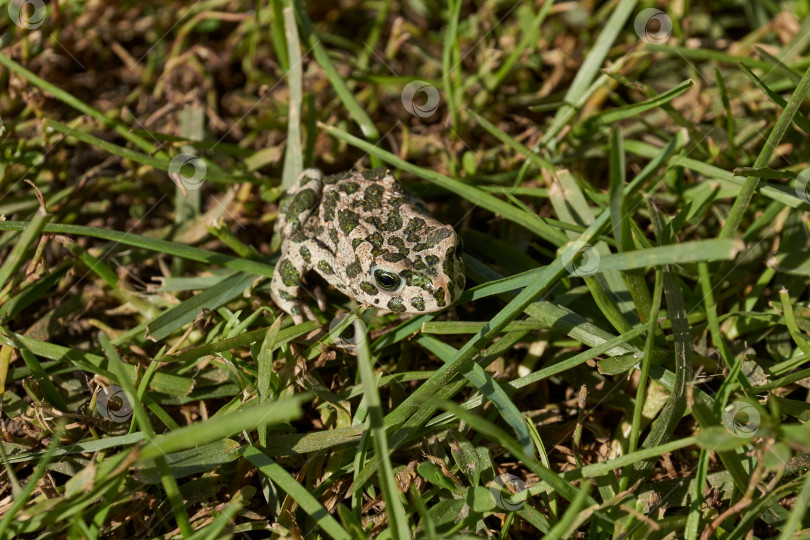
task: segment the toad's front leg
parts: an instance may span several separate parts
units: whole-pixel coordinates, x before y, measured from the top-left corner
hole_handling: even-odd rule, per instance
[[[348,289],[334,269],[335,254],[318,241],[306,238],[300,233],[293,236],[291,241],[285,243],[282,247],[283,256],[276,267],[271,285],[271,292],[274,302],[284,311],[290,314],[297,324],[303,322],[305,314],[308,319],[317,321],[306,299],[307,295],[313,298],[322,312],[326,310],[325,298],[319,286],[308,288],[303,280],[306,273],[313,269],[329,283],[345,293]]]
[[[312,320],[317,320],[309,305],[301,301],[300,294],[302,286],[302,278],[311,267],[309,263],[302,257],[300,250],[296,249],[296,245],[290,245],[290,241],[285,241],[282,246],[283,255],[276,265],[271,284],[271,295],[273,300],[280,309],[292,316],[293,320],[297,324],[304,322],[305,318]]]

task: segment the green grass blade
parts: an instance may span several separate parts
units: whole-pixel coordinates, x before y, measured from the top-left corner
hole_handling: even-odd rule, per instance
[[[540,168],[553,172],[556,170],[553,164],[544,159],[535,152],[506,133],[484,117],[472,110],[466,111],[474,118],[479,125],[492,135],[515,151],[521,154]]]
[[[309,50],[313,52],[315,59],[324,71],[338,96],[350,115],[359,126],[366,139],[375,143],[380,139],[379,132],[367,112],[358,102],[347,86],[345,82],[338,72],[321,41],[316,34],[311,21],[302,0],[292,0],[301,28],[304,41],[309,45]],[[380,166],[372,154],[372,167]]]
[[[588,497],[592,485],[588,482],[582,482],[576,497],[559,520],[544,538],[551,540],[556,540],[562,538],[569,538],[571,533],[580,525],[583,523],[582,519],[587,519],[588,513],[582,512],[582,508]]]
[[[528,429],[519,409],[512,402],[504,390],[477,362],[464,376],[494,405],[505,422],[515,430],[518,441],[526,454],[531,456],[533,452],[533,447]],[[453,347],[433,338],[423,336],[418,339],[420,344],[446,362],[457,352]]]
[[[411,538],[411,534],[403,505],[398,483],[394,474],[390,458],[390,450],[385,428],[381,402],[377,386],[377,378],[373,370],[368,340],[361,340],[358,349],[358,368],[368,408],[369,420],[369,427],[377,461],[379,465],[379,481],[385,502],[385,508],[392,537],[398,539]],[[359,320],[354,320],[355,336],[363,335],[364,330]]]
[[[598,267],[599,271],[640,269],[647,267],[669,264],[683,264],[704,261],[730,260],[737,256],[744,248],[743,242],[738,240],[716,239],[710,239],[656,247],[643,250],[636,250],[607,256],[600,259]]]
[[[778,540],[787,540],[795,536],[795,532],[801,528],[803,519],[810,504],[810,473],[806,472],[799,492],[796,498],[788,520],[782,527]]]
[[[675,380],[670,399],[660,415],[653,422],[649,433],[643,444],[644,448],[657,446],[667,441],[672,435],[686,408],[686,391],[687,381],[692,377],[692,349],[683,296],[677,278],[667,265],[663,270],[663,287],[667,302],[667,311],[672,322],[675,358]],[[641,478],[645,478],[652,470],[654,463],[650,461],[636,463],[630,476],[629,484]],[[670,240],[663,237],[664,231],[661,217],[651,202],[649,206],[655,228],[662,244]]]
[[[741,61],[737,63],[742,72],[766,95],[775,103],[780,107],[784,109],[787,105],[787,101],[772,90],[758,77],[753,72],[746,64]],[[802,114],[798,114],[795,118],[796,124],[806,133],[810,133],[810,121]]]
[[[273,266],[261,262],[242,259],[174,242],[128,233],[106,229],[67,224],[48,224],[43,227],[42,232],[54,234],[68,234],[86,236],[107,240],[130,246],[184,258],[208,264],[219,265],[232,269],[269,277],[273,276]],[[7,230],[25,230],[27,222],[0,221],[0,231]]]
[[[18,513],[28,501],[28,499],[38,484],[40,479],[45,475],[57,449],[59,448],[61,439],[64,432],[64,425],[60,423],[54,432],[47,450],[38,462],[36,467],[32,474],[28,477],[28,481],[20,493],[16,493],[13,498],[11,506],[7,509],[5,514],[0,522],[0,537],[4,538],[6,532]]]
[[[109,361],[112,371],[118,375],[117,380],[126,392],[124,399],[128,401],[139,427],[144,434],[148,444],[153,443],[155,439],[155,434],[148,416],[141,402],[134,398],[137,391],[125,368],[115,347],[104,333],[99,333],[99,341]],[[171,504],[172,510],[181,533],[186,537],[191,536],[192,532],[190,520],[177,483],[171,474],[165,456],[159,454],[155,459],[165,493]]]
[[[29,70],[0,53],[0,64],[7,68],[64,103],[82,113],[106,125],[113,127],[116,133],[138,146],[141,150],[150,154],[157,152],[157,148],[141,137],[134,133],[130,127],[122,125],[103,113],[91,107],[79,99],[55,85],[39,77]]]
[[[323,507],[319,501],[306,489],[297,482],[284,468],[253,446],[246,446],[242,453],[247,460],[257,467],[259,471],[270,479],[295,500],[306,513],[319,524],[322,529],[334,539],[350,539],[351,537],[338,521],[333,518]]]
[[[518,443],[512,439],[500,428],[488,421],[473,414],[452,402],[440,402],[439,405],[459,418],[486,437],[497,442],[506,448],[528,468],[560,495],[570,501],[576,500],[579,492],[573,486],[558,475],[523,453]],[[589,505],[597,504],[591,497],[586,495],[586,500]]]
[[[2,291],[10,278],[21,266],[25,262],[23,256],[28,249],[37,241],[47,222],[48,216],[44,210],[40,208],[34,213],[33,218],[25,227],[22,233],[0,268],[0,291]]]
[[[413,165],[393,154],[357,138],[338,128],[319,123],[319,127],[331,135],[373,155],[401,170],[407,171],[438,185],[466,199],[471,203],[500,215],[507,219],[527,228],[536,234],[542,236],[546,228],[545,224],[539,225],[537,216],[531,215],[479,189],[452,179],[434,171]]]
[[[803,333],[798,326],[792,304],[787,289],[782,288],[779,293],[781,304],[787,328],[793,340],[804,354],[806,358],[810,359],[810,340],[807,335]]]
[[[566,105],[560,108],[555,116],[555,120],[563,116],[574,103],[580,100],[598,73],[613,43],[621,31],[625,29],[627,21],[636,5],[637,0],[620,0],[606,23],[601,27],[599,36],[586,57],[565,95]]]
[[[259,398],[259,403],[267,403],[273,396],[275,389],[271,392],[271,387],[273,379],[278,379],[278,375],[273,370],[273,354],[279,333],[282,317],[278,317],[267,331],[258,356],[256,360],[258,370],[257,381],[257,390]],[[264,424],[258,427],[259,442],[263,448],[267,446],[267,428]]]
[[[206,421],[184,426],[168,433],[156,436],[152,441],[148,441],[141,449],[139,461],[143,462],[157,457],[217,441],[244,430],[250,431],[260,424],[275,424],[292,421],[302,416],[301,404],[310,398],[306,393],[297,396],[259,405],[246,406],[237,411],[212,418]]]
[[[159,341],[169,336],[183,326],[193,321],[204,310],[214,310],[242,294],[256,279],[255,275],[242,273],[237,273],[227,278],[220,283],[213,287],[209,288],[163,313],[147,325],[146,337],[154,341]]]
[[[216,540],[223,537],[223,531],[228,525],[232,523],[237,516],[238,512],[244,507],[244,502],[240,497],[236,497],[217,514],[212,523],[196,532],[190,536],[190,540]]]
[[[29,368],[32,374],[48,402],[53,404],[63,412],[68,412],[69,409],[63,399],[43,368],[35,355],[26,349],[21,349],[20,353],[25,363]]]
[[[810,67],[808,67],[766,140],[764,145],[753,165],[754,168],[766,167],[770,162],[777,146],[787,131],[810,88]],[[735,200],[720,234],[720,238],[729,238],[736,235],[746,210],[754,194],[759,181],[759,177],[748,177],[742,187],[739,195]]]
[[[288,110],[288,125],[284,163],[282,174],[282,189],[288,189],[300,174],[303,169],[303,159],[301,141],[301,115],[303,98],[302,79],[302,62],[299,38],[295,16],[291,7],[284,7],[283,12],[284,24],[290,69],[287,73],[290,91],[290,98]]]
[[[459,47],[458,36],[459,21],[462,5],[461,0],[448,0],[447,17],[449,22],[444,40],[444,44],[442,52],[442,82],[451,117],[452,126],[458,129],[459,123],[459,108],[457,102],[457,97],[458,75],[455,71],[456,66],[453,62]]]
[[[188,349],[188,350],[161,358],[162,362],[174,362],[185,363],[206,356],[224,352],[239,347],[248,346],[258,341],[265,339],[271,327],[266,327],[246,332],[234,337]],[[318,323],[314,321],[307,321],[301,324],[279,330],[278,335],[274,342],[274,349],[295,339],[305,335],[319,327]]]
[[[0,327],[0,343],[20,349],[28,349],[35,355],[65,363],[69,362],[83,370],[104,375],[114,379],[115,377],[108,369],[108,360],[102,356],[34,339],[8,331]],[[175,396],[183,396],[188,395],[194,385],[193,379],[163,372],[156,372],[150,384],[150,388],[154,391]],[[131,364],[124,364],[124,368],[130,377],[134,377],[136,367]]]
[[[653,98],[637,103],[608,110],[597,115],[589,117],[585,122],[584,129],[589,130],[595,129],[602,125],[606,125],[629,118],[636,117],[645,112],[668,103],[688,90],[694,85],[693,80],[689,79],[675,87]]]
[[[46,120],[46,127],[74,138],[110,153],[154,168],[162,171],[169,172],[171,165],[171,160],[165,157],[157,158],[150,154],[145,154],[117,145],[53,120]],[[251,177],[234,175],[221,172],[211,163],[206,162],[207,168],[204,181],[231,183],[255,180]]]

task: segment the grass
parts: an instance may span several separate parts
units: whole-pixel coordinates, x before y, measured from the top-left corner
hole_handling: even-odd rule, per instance
[[[452,537],[633,539],[652,538],[794,539],[810,537],[810,418],[809,191],[810,4],[803,0],[783,2],[461,2],[208,2],[82,3],[63,0],[22,14],[4,1],[0,26],[0,190],[0,460],[0,538],[223,538],[447,538]],[[285,188],[308,166],[332,172],[386,165],[464,238],[468,289],[446,312],[407,317],[367,310],[331,289],[318,320],[296,325],[270,301],[269,286],[280,244],[271,234]]]

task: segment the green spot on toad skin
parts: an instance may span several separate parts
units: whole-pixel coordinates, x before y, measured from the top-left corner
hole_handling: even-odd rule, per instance
[[[406,309],[402,301],[402,297],[395,297],[388,301],[387,306],[389,310],[396,312],[404,312]]]
[[[430,255],[425,256],[425,261],[428,265],[433,266],[435,266],[441,260],[435,255],[430,254]]]
[[[366,218],[366,221],[374,226],[377,230],[385,232],[395,232],[402,228],[403,222],[398,210],[392,210],[388,217],[387,221],[383,222],[379,217],[375,216]]]
[[[405,258],[405,256],[399,253],[384,253],[381,258],[385,261],[393,263],[399,262],[401,260]]]
[[[397,248],[398,252],[404,256],[408,256],[410,250],[406,247],[403,239],[395,236],[388,239],[388,244],[393,246]]]
[[[410,300],[410,304],[416,309],[419,311],[424,311],[425,307],[425,302],[423,298],[421,297],[415,297]]]
[[[422,274],[407,269],[399,274],[406,279],[406,284],[409,286],[415,286],[427,291],[433,291],[433,284],[431,280]]]
[[[433,292],[433,295],[436,300],[438,306],[443,308],[446,304],[445,295],[445,291],[443,288],[439,288]]]
[[[319,271],[326,275],[330,275],[334,274],[334,271],[332,267],[329,263],[324,260],[322,260],[317,262],[317,267]]]
[[[366,240],[363,238],[356,238],[352,239],[352,250],[356,252],[358,246],[364,242]]]
[[[297,299],[296,297],[286,291],[282,290],[278,290],[278,296],[284,300],[289,301],[296,301]]]
[[[346,209],[341,209],[338,213],[338,219],[339,225],[344,234],[348,235],[359,223],[359,217],[356,213]]]
[[[413,218],[408,223],[403,233],[408,241],[411,243],[417,243],[423,238],[426,226],[426,222],[420,218]]]
[[[382,206],[382,202],[385,191],[385,189],[382,185],[374,184],[365,189],[363,200],[363,211],[370,212],[374,210],[379,210]]]
[[[315,223],[311,222],[307,224],[305,231],[299,234],[297,232],[294,238],[293,236],[293,240],[299,243],[309,238],[319,238],[323,236],[324,232],[324,228]]]
[[[390,209],[387,214],[387,220],[383,221],[379,216],[366,217],[365,220],[379,230],[385,232],[392,232],[399,231],[403,226],[403,220],[400,211],[400,207],[408,201],[401,197],[396,197],[388,200],[388,206]]]
[[[312,208],[315,204],[317,197],[314,191],[310,189],[303,189],[295,194],[294,196],[286,206],[286,216],[288,221],[294,220],[298,220],[300,214]]]
[[[301,246],[299,251],[301,256],[304,261],[308,263],[311,262],[311,254],[309,249],[305,246]]]
[[[331,175],[325,177],[321,180],[323,184],[327,185],[331,185],[350,178],[354,176],[354,173],[350,171],[344,172]]]
[[[422,251],[426,249],[431,249],[443,240],[451,236],[452,232],[449,228],[441,227],[433,230],[429,233],[423,242],[419,243],[413,247],[413,251]]]
[[[384,241],[383,235],[379,232],[374,232],[368,236],[367,240],[371,243],[373,247],[371,251],[373,256],[378,256],[386,251],[382,248]]]
[[[333,244],[333,245],[337,247],[339,243],[339,237],[336,229],[332,228],[329,231],[329,235],[330,239]]]
[[[360,289],[364,292],[369,295],[377,295],[379,292],[376,286],[368,282],[364,281],[360,283]]]
[[[359,258],[355,258],[357,259],[346,267],[346,274],[348,278],[354,278],[362,272],[362,267]]]
[[[366,180],[374,182],[383,180],[388,172],[388,169],[384,167],[380,167],[370,170],[366,170],[362,171],[362,175]]]
[[[378,248],[382,248],[384,241],[383,235],[379,232],[375,231],[368,236],[367,239],[373,246]]]
[[[294,265],[287,259],[284,259],[279,262],[276,269],[280,274],[283,282],[285,286],[296,286],[300,284],[300,276]]]
[[[326,193],[321,203],[322,213],[322,217],[324,221],[333,221],[335,217],[335,213],[340,199],[340,194],[333,190]]]
[[[446,253],[442,265],[442,270],[445,275],[451,278],[455,276],[455,269],[456,265],[455,258],[455,248],[449,248]]]
[[[352,194],[356,193],[359,189],[359,184],[352,182],[346,182],[341,184],[338,189],[343,192],[347,194]]]

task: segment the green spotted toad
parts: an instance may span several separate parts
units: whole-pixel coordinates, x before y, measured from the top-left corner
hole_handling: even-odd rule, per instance
[[[288,192],[281,206],[275,229],[282,239],[281,254],[271,284],[272,298],[281,309],[291,315],[296,323],[303,322],[304,317],[315,320],[306,298],[302,298],[302,279],[308,271],[314,270],[330,284],[366,307],[376,307],[402,313],[425,313],[438,311],[452,304],[463,292],[465,284],[464,265],[461,258],[462,242],[451,226],[442,224],[430,216],[420,202],[405,193],[387,169],[379,168],[360,172],[349,172],[324,177],[320,171],[308,169]],[[321,295],[318,299],[319,307],[324,308]]]

